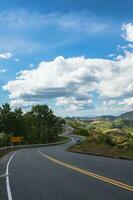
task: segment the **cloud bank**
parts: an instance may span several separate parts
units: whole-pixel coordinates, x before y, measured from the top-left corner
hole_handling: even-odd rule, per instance
[[[13,107],[20,106],[30,106],[34,104],[39,103],[45,102],[45,99],[54,99],[57,107],[59,106],[66,109],[70,112],[78,110],[79,111],[85,111],[92,110],[92,114],[95,111],[99,113],[99,115],[102,109],[106,111],[112,109],[112,112],[125,111],[123,110],[133,109],[133,52],[125,51],[125,55],[120,55],[113,59],[87,58],[83,56],[79,57],[64,58],[63,56],[59,56],[54,59],[50,61],[44,61],[39,64],[35,69],[25,70],[20,72],[17,76],[15,80],[10,80],[7,84],[3,86],[3,89],[9,92],[10,103]],[[133,34],[132,28],[129,32],[129,24],[122,26],[122,29],[126,35],[124,35],[125,39],[131,41]]]

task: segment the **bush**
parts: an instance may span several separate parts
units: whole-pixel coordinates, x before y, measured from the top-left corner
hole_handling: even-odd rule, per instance
[[[115,145],[113,141],[111,136],[109,135],[104,135],[103,140],[104,143],[109,145],[114,146]]]
[[[92,135],[96,133],[96,127],[95,127],[91,125],[88,127],[88,134],[91,135]]]
[[[5,134],[4,133],[2,137],[0,137],[0,147],[7,146],[11,145],[10,144],[10,135]]]
[[[83,128],[78,128],[80,129],[75,129],[74,133],[77,135],[86,136],[90,135],[88,134],[88,130]]]

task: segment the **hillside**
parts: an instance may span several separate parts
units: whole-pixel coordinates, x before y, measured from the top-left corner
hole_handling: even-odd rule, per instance
[[[85,116],[87,117],[79,117],[81,116],[77,117],[66,117],[65,120],[72,121],[70,120],[76,121],[74,120],[87,121],[104,120],[112,120],[110,121],[117,119],[129,120],[133,120],[133,111],[129,111],[131,112],[127,112],[122,114],[118,116],[108,115],[104,115],[92,117],[88,116],[89,117]]]
[[[90,121],[83,121],[77,120],[79,121],[73,121],[73,120],[68,122],[71,127],[73,128],[74,132],[74,134],[79,135],[86,137],[86,140],[82,143],[72,147],[68,150],[79,152],[97,155],[101,155],[114,157],[121,158],[133,159],[133,120],[130,120],[126,118],[123,118],[119,117],[114,120],[110,120],[105,117],[106,118],[102,118]],[[128,114],[125,116],[128,117]]]
[[[119,116],[119,118],[127,120],[133,120],[133,111],[129,111],[131,112],[127,112]]]
[[[68,120],[73,121],[71,120],[75,121],[79,120],[80,121],[89,121],[102,120],[113,120],[117,118],[117,117],[110,115],[100,115],[102,116],[88,117],[79,117],[81,116],[77,117],[66,117],[65,120],[66,120],[70,121]]]

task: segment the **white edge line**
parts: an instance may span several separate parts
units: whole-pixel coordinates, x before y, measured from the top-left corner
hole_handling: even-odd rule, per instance
[[[10,187],[9,178],[9,166],[12,159],[17,152],[15,152],[10,158],[7,164],[6,171],[6,186],[8,198],[8,200],[12,200],[12,196]]]

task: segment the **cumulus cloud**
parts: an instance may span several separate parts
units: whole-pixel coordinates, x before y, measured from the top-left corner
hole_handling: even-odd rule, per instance
[[[110,75],[109,76],[108,78],[104,77],[105,78],[101,80],[99,84],[99,89],[101,96],[108,98],[116,98],[121,97],[132,96],[133,94],[133,82],[132,84],[133,78],[133,70],[132,66],[133,62],[133,53],[131,53],[127,52],[125,56],[121,56],[119,60],[113,61],[112,60],[112,64],[107,69],[108,72],[106,74]]]
[[[37,104],[37,101],[26,101],[22,99],[13,99],[10,103],[11,107],[15,108],[16,107],[20,107],[20,106],[24,108],[26,108],[32,106],[34,103],[34,105]]]
[[[133,109],[133,97],[129,97],[131,98],[127,98],[122,101],[121,101],[117,104],[124,106],[122,105],[129,107],[130,105]]]
[[[128,24],[123,24],[122,26],[123,34],[122,35],[125,40],[131,42],[133,42],[133,24],[131,23],[126,23]]]
[[[93,67],[87,65],[87,60],[83,57],[70,58],[66,59],[61,56],[49,62],[41,62],[37,68],[32,70],[21,71],[18,75],[15,81],[9,81],[3,88],[10,92],[10,96],[11,102],[15,100],[15,101],[19,99],[23,100],[27,102],[41,101],[46,98],[68,97],[72,97],[74,94],[75,102],[72,103],[75,104],[79,102],[80,107],[85,108],[86,102],[88,103],[90,98],[89,92],[94,91],[96,88],[98,78],[93,70]]]
[[[8,52],[4,53],[0,53],[0,59],[8,59],[12,57],[12,54]]]
[[[63,56],[59,56],[54,59],[50,61],[42,61],[36,68],[27,70],[20,71],[17,75],[16,80],[10,80],[7,84],[3,86],[3,89],[9,92],[10,103],[13,107],[18,106],[22,106],[26,107],[37,103],[41,103],[48,99],[53,99],[57,107],[67,108],[69,112],[77,110],[83,111],[90,110],[96,112],[94,113],[103,111],[111,113],[124,110],[132,107],[133,87],[133,51],[125,51],[125,55],[119,55],[111,59],[89,58],[85,58],[84,56],[76,57],[64,58]],[[122,26],[123,31],[125,31],[124,26],[127,27],[127,24]],[[131,36],[130,39],[131,42]]]
[[[74,97],[58,97],[56,103],[56,105],[63,106],[61,105],[66,105],[68,106],[69,105],[68,109],[70,110],[68,111],[81,110],[88,110],[93,108],[92,98],[91,100],[91,98],[83,99],[77,99]]]
[[[94,59],[82,57],[78,57],[66,58],[60,56],[49,62],[44,61],[39,64],[37,68],[29,70],[25,70],[20,72],[17,77],[16,80],[10,81],[3,87],[3,89],[9,91],[10,95],[9,95],[11,103],[16,102],[24,102],[32,103],[42,101],[48,98],[52,98],[56,99],[56,105],[69,105],[73,109],[84,109],[88,110],[93,108],[93,96],[97,93],[97,97],[100,101],[103,100],[114,100],[120,98],[132,97],[133,93],[133,53],[128,52],[118,60],[100,59]]]

